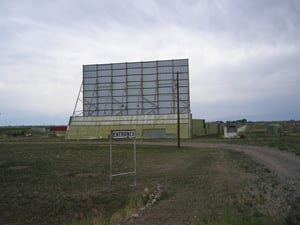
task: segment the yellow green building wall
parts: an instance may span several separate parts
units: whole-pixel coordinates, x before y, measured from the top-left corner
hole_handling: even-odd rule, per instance
[[[205,120],[203,119],[192,119],[192,136],[195,137],[205,136],[206,135]]]
[[[148,132],[144,132],[146,131],[164,130],[164,134],[162,138],[175,138],[177,134],[177,114],[172,114],[168,115],[150,115],[128,116],[118,116],[96,117],[71,117],[70,119],[69,128],[66,134],[66,139],[107,139],[110,134],[111,130],[123,130],[132,129],[136,130],[136,138],[150,138],[143,135]],[[180,114],[180,138],[191,138],[191,114]]]
[[[206,135],[211,136],[218,136],[222,135],[223,131],[222,133],[222,124],[219,122],[210,122],[206,123]]]

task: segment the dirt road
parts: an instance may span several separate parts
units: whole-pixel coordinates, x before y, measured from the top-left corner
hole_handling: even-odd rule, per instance
[[[213,143],[215,144],[209,143],[189,143],[185,145],[196,147],[210,147],[219,148],[230,149],[242,152],[248,155],[255,160],[266,166],[268,169],[276,174],[282,182],[287,182],[291,185],[293,185],[296,191],[300,194],[300,157],[290,152],[281,151],[277,149],[268,147],[256,146],[252,146],[231,144]]]
[[[183,146],[202,148],[208,148],[229,149],[237,151],[242,152],[248,155],[254,160],[264,165],[265,166],[276,175],[277,175],[281,182],[288,184],[292,190],[294,190],[296,195],[300,197],[300,157],[291,152],[281,151],[277,149],[263,146],[254,146],[233,144],[219,143],[197,142],[185,142],[180,144]],[[140,142],[140,144],[159,145],[177,145],[173,142]]]

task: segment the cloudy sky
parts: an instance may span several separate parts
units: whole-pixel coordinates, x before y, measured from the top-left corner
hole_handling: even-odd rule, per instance
[[[35,124],[67,124],[74,107],[82,79],[82,65],[86,64],[188,58],[190,66],[191,108],[194,118],[203,118],[208,121],[246,119],[254,121],[261,120],[300,120],[300,0],[148,0],[0,0],[0,1],[0,125]]]

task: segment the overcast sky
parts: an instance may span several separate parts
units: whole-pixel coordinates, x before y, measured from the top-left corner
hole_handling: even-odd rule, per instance
[[[93,64],[185,58],[189,58],[190,74],[191,108],[194,118],[202,118],[208,121],[246,119],[254,121],[261,120],[300,120],[300,0],[294,0],[141,0],[0,0],[0,125],[42,124],[67,124],[75,104],[82,79],[82,64]]]

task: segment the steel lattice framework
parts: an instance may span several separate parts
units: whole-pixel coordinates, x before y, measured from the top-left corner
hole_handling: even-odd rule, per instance
[[[121,116],[144,115],[160,115],[173,114],[177,112],[176,103],[177,99],[176,82],[176,74],[179,73],[179,85],[180,113],[190,113],[189,73],[188,59],[176,59],[174,60],[148,61],[142,62],[134,62],[107,64],[101,64],[83,65],[83,81],[82,88],[83,116]]]

